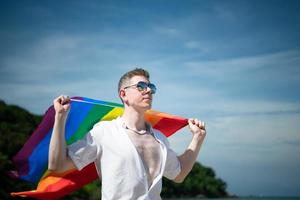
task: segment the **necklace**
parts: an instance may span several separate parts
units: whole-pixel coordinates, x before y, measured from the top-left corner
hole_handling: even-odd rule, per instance
[[[142,135],[143,135],[147,134],[147,130],[151,129],[150,128],[149,125],[146,124],[146,130],[141,130],[139,131],[135,129],[129,128],[124,122],[123,124],[123,128],[126,128],[124,129],[129,130],[137,134]]]

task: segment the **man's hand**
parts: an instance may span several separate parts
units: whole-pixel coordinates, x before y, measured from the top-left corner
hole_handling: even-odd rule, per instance
[[[67,152],[67,145],[65,139],[65,127],[66,121],[70,107],[70,98],[67,96],[62,95],[58,97],[53,101],[55,112],[55,119],[52,133],[49,146],[49,150],[48,169],[55,172],[59,173],[64,172],[69,169],[75,168],[76,166],[68,155]]]
[[[205,123],[197,119],[192,119],[192,118],[188,120],[189,125],[189,129],[190,129],[193,135],[193,137],[197,137],[199,139],[204,139],[205,135],[206,135],[205,124]]]
[[[60,116],[65,117],[67,116],[70,109],[70,98],[67,96],[62,95],[60,96],[55,99],[54,99],[53,103],[56,114],[57,115],[62,115]]]
[[[206,134],[205,125],[204,123],[197,119],[189,119],[188,121],[189,125],[189,129],[190,129],[193,135],[192,141],[191,142],[188,147],[183,154],[178,157],[181,167],[181,171],[174,180],[175,182],[179,183],[183,182],[186,176],[188,175],[192,168],[195,162]]]

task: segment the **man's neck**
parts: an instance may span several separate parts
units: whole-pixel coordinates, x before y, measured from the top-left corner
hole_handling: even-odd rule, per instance
[[[134,108],[126,107],[122,116],[122,118],[126,126],[128,126],[130,128],[138,130],[145,130],[146,128],[146,126],[144,116],[144,112],[137,112],[139,111],[132,109]]]

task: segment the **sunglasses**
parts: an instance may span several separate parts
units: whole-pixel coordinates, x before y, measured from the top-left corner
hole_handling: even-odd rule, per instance
[[[147,83],[143,81],[138,82],[137,84],[135,84],[128,86],[124,87],[124,89],[126,89],[134,86],[141,92],[145,92],[147,89],[149,87],[151,91],[151,94],[155,94],[157,89],[155,85],[151,83]]]

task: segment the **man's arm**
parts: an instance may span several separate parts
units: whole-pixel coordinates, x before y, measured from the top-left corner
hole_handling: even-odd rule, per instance
[[[181,171],[178,176],[173,180],[178,183],[179,183],[183,182],[186,176],[188,175],[192,168],[196,160],[205,137],[206,133],[205,127],[204,123],[200,121],[197,119],[189,119],[189,127],[193,135],[192,140],[185,152],[182,155],[178,156],[178,158],[180,162],[181,167]]]
[[[75,165],[68,155],[67,152],[67,147],[65,139],[65,127],[66,121],[70,107],[70,101],[69,97],[61,96],[57,98],[53,101],[53,102],[55,110],[55,120],[53,130],[50,141],[49,150],[48,170],[54,171],[57,172],[62,172],[66,170],[71,168],[75,168]]]

